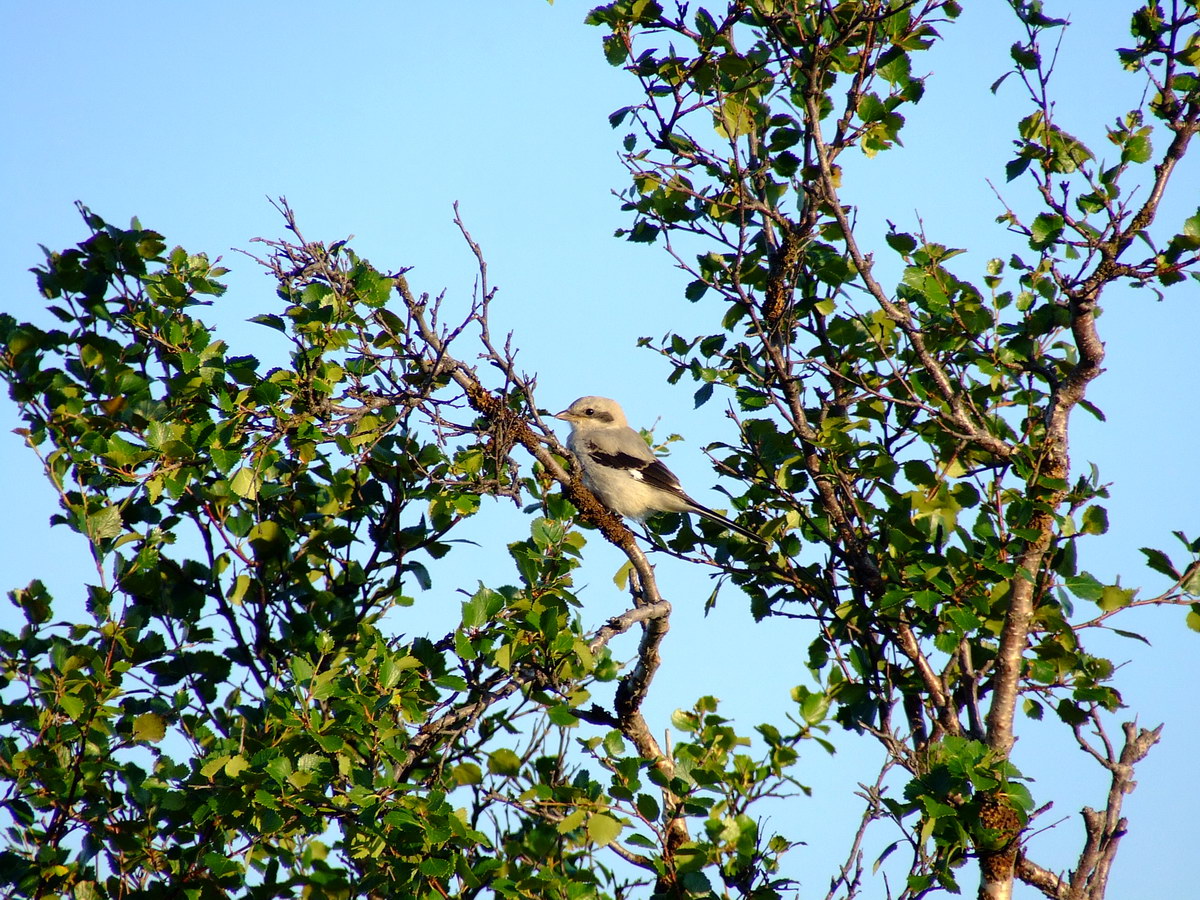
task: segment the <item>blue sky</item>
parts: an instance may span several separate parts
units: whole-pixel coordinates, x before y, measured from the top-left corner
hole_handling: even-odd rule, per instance
[[[543,406],[558,410],[583,393],[620,399],[634,424],[683,434],[670,463],[700,501],[722,505],[700,448],[730,435],[717,403],[694,411],[689,387],[669,388],[660,357],[634,347],[638,336],[701,332],[712,307],[682,301],[683,277],[660,250],[613,240],[612,230],[627,224],[610,192],[626,185],[608,112],[638,100],[635,81],[604,63],[597,30],[581,25],[586,3],[396,4],[230,3],[8,4],[2,12],[9,43],[0,59],[0,186],[7,213],[0,222],[0,309],[46,324],[29,268],[40,261],[39,243],[58,250],[83,238],[76,199],[117,224],[135,215],[174,244],[224,257],[231,290],[206,316],[232,346],[267,355],[285,351],[247,317],[274,309],[272,284],[240,250],[282,231],[268,197],[287,196],[310,239],[335,240],[354,233],[356,249],[383,268],[414,267],[409,281],[465,311],[475,278],[473,260],[452,222],[454,200],[486,256],[496,286],[493,332],[513,331],[524,369],[538,373]],[[1081,416],[1071,432],[1075,467],[1094,461],[1113,486],[1110,533],[1083,547],[1083,567],[1127,585],[1159,586],[1135,550],[1146,545],[1172,550],[1171,529],[1200,535],[1200,480],[1196,476],[1195,342],[1200,323],[1193,282],[1157,302],[1149,292],[1114,291],[1104,298],[1108,370],[1089,395],[1109,417],[1105,425]],[[976,280],[986,260],[1021,248],[993,222],[1001,209],[986,178],[1015,206],[1029,201],[1030,187],[1002,182],[1022,97],[1014,79],[994,97],[987,88],[1006,69],[1008,45],[1020,36],[999,3],[971,4],[947,42],[914,65],[933,72],[925,101],[910,114],[902,149],[847,169],[844,199],[857,204],[865,243],[880,246],[886,218],[911,231],[919,217],[931,239],[967,249],[956,271]],[[1118,638],[1093,641],[1094,649],[1124,663],[1121,690],[1144,726],[1168,722],[1163,741],[1142,765],[1110,896],[1184,896],[1192,835],[1166,825],[1200,801],[1193,770],[1200,739],[1193,692],[1200,675],[1198,636],[1183,629],[1181,610],[1135,613],[1120,626],[1147,634],[1154,648]],[[797,661],[809,637],[782,623],[754,624],[736,592],[726,592],[713,616],[700,614],[711,585],[694,567],[664,559],[659,578],[676,611],[649,710],[661,732],[671,709],[711,692],[744,731],[786,706],[786,687],[807,680]],[[82,543],[62,529],[44,529],[56,501],[34,458],[10,430],[19,423],[8,397],[0,399],[0,461],[10,513],[1,519],[0,566],[5,590],[41,576],[64,601],[95,575]],[[1123,43],[1128,3],[1049,3],[1050,13],[1073,15],[1058,68],[1060,122],[1103,155],[1103,126],[1139,100],[1141,85],[1119,71],[1110,49]],[[809,842],[787,858],[806,895],[819,892],[860,811],[848,795],[878,756],[874,747],[838,734],[839,757],[807,756],[798,774],[816,793],[775,814],[792,836]],[[1053,868],[1068,868],[1079,842],[1078,807],[1102,804],[1105,785],[1078,749],[1054,735],[1057,725],[1027,723],[1017,761],[1057,803],[1043,822],[1067,820],[1032,844],[1035,859]],[[472,575],[463,586],[446,577],[414,609],[432,629],[458,613],[454,588],[514,579],[502,548],[484,543],[463,559]],[[590,622],[598,623],[625,603],[609,579],[620,560],[594,539],[582,579]],[[1193,158],[1182,169],[1163,219],[1176,222],[1194,212],[1200,169]],[[521,529],[510,509],[495,507],[485,520]]]

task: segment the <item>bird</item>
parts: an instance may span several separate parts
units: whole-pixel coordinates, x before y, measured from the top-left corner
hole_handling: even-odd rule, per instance
[[[678,479],[654,453],[641,436],[629,426],[622,408],[614,400],[597,396],[583,396],[554,417],[569,423],[572,431],[566,443],[581,465],[583,481],[604,506],[616,514],[643,523],[647,517],[657,512],[696,513],[748,538],[765,543],[763,538],[692,499],[683,489]]]

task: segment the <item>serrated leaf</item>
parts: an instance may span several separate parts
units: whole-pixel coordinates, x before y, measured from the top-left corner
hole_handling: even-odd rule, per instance
[[[513,750],[506,748],[501,748],[488,754],[488,771],[493,774],[512,776],[519,774],[521,764],[520,759]]]
[[[586,810],[580,809],[576,809],[556,824],[556,829],[559,834],[565,834],[582,825],[587,815]]]
[[[602,41],[604,56],[611,66],[619,66],[623,64],[627,57],[627,49],[620,35],[615,34],[604,37]]]
[[[208,449],[214,464],[222,474],[228,473],[244,455],[241,451],[218,448],[213,447]]]
[[[570,707],[564,704],[557,704],[549,709],[548,713],[548,717],[552,724],[558,727],[574,727],[579,724],[579,720],[571,711]]]
[[[156,743],[165,737],[166,722],[163,717],[155,713],[145,713],[136,717],[133,724],[132,735],[134,740]]]
[[[1107,612],[1127,606],[1132,602],[1136,592],[1131,589],[1127,589],[1114,585],[1104,587],[1101,595],[1096,602],[1100,609]]]
[[[443,879],[447,878],[451,875],[453,868],[450,860],[433,857],[425,857],[420,863],[419,867],[422,874],[430,878]]]
[[[1022,156],[1014,159],[1007,163],[1005,167],[1006,173],[1006,180],[1010,182],[1017,178],[1026,171],[1032,162],[1031,158]]]
[[[886,243],[894,250],[902,255],[907,256],[911,254],[916,248],[918,242],[910,233],[890,232],[885,237]]]
[[[229,755],[222,755],[211,760],[201,767],[201,774],[207,778],[212,779],[230,760]]]
[[[1064,578],[1064,584],[1070,592],[1081,599],[1095,602],[1100,600],[1105,588],[1095,577],[1085,571],[1077,575]]]
[[[255,471],[247,467],[241,467],[234,474],[230,480],[230,489],[239,496],[248,500],[253,500],[257,497],[261,484],[261,480]]]
[[[653,796],[643,793],[637,794],[636,804],[639,813],[647,822],[656,822],[660,814],[660,807],[658,801]]]
[[[1200,213],[1185,219],[1183,224],[1182,233],[1188,237],[1196,240],[1200,240]]]
[[[713,114],[714,128],[721,137],[732,140],[749,133],[753,127],[755,118],[753,109],[750,104],[742,101],[740,97],[728,96],[720,106],[715,108]]]
[[[451,771],[451,776],[457,785],[467,785],[480,784],[483,778],[481,768],[476,764],[472,762],[464,762],[454,767]]]
[[[1180,580],[1180,575],[1175,568],[1169,558],[1163,551],[1152,548],[1144,547],[1139,549],[1147,558],[1147,565],[1154,570],[1170,578],[1174,581]]]
[[[88,535],[94,539],[110,539],[120,535],[122,528],[122,523],[119,509],[115,506],[108,506],[103,509],[88,516],[87,523]]]
[[[280,785],[284,784],[293,772],[293,766],[292,762],[288,757],[280,755],[272,758],[263,766],[268,775]]]
[[[1149,161],[1153,153],[1151,141],[1147,135],[1137,134],[1130,137],[1123,146],[1120,161],[1140,164]]]
[[[1020,68],[1028,70],[1036,69],[1040,63],[1040,56],[1035,50],[1018,43],[1014,43],[1010,49],[1011,58],[1015,61]]]
[[[622,824],[616,819],[604,813],[596,813],[589,818],[587,824],[587,832],[590,840],[599,846],[604,846],[616,840],[623,828]]]
[[[63,694],[58,699],[58,705],[69,718],[73,720],[78,720],[82,717],[84,710],[84,703],[81,698],[73,694]]]
[[[1057,242],[1062,235],[1064,222],[1061,216],[1049,213],[1042,213],[1036,217],[1031,227],[1030,244],[1032,248],[1039,250],[1047,249]]]
[[[627,106],[619,109],[610,114],[608,119],[611,128],[617,128],[624,120],[633,107]]]
[[[1200,596],[1200,567],[1196,567],[1191,569],[1189,573],[1185,575],[1180,586],[1182,591],[1191,596]]]
[[[253,323],[260,324],[281,332],[286,332],[286,326],[283,319],[279,315],[271,314],[263,314],[252,317],[246,321]]]
[[[1107,532],[1109,527],[1108,517],[1105,508],[1095,504],[1086,508],[1083,514],[1081,532],[1095,534],[1103,534]]]
[[[606,734],[603,740],[603,745],[606,752],[610,757],[618,758],[624,755],[625,751],[625,744],[620,731],[613,729]]]
[[[829,710],[830,702],[826,694],[819,692],[813,692],[804,698],[800,704],[800,715],[808,725],[815,725],[824,720]]]

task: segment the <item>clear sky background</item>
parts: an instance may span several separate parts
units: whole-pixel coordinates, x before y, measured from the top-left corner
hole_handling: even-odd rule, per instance
[[[286,347],[248,317],[277,309],[272,281],[238,250],[283,231],[267,197],[287,196],[308,239],[345,238],[382,269],[413,266],[409,282],[465,312],[475,278],[473,259],[451,221],[453,201],[486,254],[495,286],[493,334],[512,330],[524,370],[538,373],[542,406],[557,411],[581,394],[597,393],[621,400],[633,424],[683,434],[670,463],[700,501],[723,506],[700,448],[731,436],[718,402],[694,411],[690,385],[667,386],[668,368],[654,352],[635,349],[638,336],[709,333],[714,307],[682,300],[683,276],[660,249],[613,240],[612,230],[629,224],[611,193],[627,183],[606,114],[640,99],[635,80],[604,62],[598,30],[581,25],[587,3],[446,3],[7,3],[0,8],[6,40],[0,59],[0,310],[49,325],[28,268],[41,262],[39,243],[59,251],[86,236],[74,200],[121,226],[134,216],[190,251],[224,256],[231,290],[203,316],[235,350],[282,360]],[[1075,468],[1094,462],[1113,487],[1109,533],[1081,546],[1083,568],[1154,592],[1162,581],[1142,565],[1141,545],[1177,551],[1171,529],[1200,535],[1200,479],[1196,477],[1198,291],[1192,281],[1157,301],[1149,291],[1111,291],[1100,326],[1108,348],[1107,370],[1089,394],[1109,420],[1077,419],[1071,436]],[[1023,97],[1014,78],[994,97],[987,88],[1008,67],[1008,46],[1021,35],[1003,2],[971,3],[943,45],[913,63],[932,74],[924,101],[909,113],[903,149],[846,169],[845,199],[858,205],[863,243],[881,248],[886,218],[911,231],[919,217],[931,239],[969,250],[952,268],[976,283],[987,259],[1023,249],[993,221],[1001,208],[985,179],[991,178],[1015,209],[1030,201],[1031,187],[1002,181]],[[1153,647],[1113,636],[1090,637],[1090,648],[1124,665],[1118,684],[1142,725],[1168,724],[1162,742],[1138,770],[1138,789],[1125,803],[1130,822],[1109,897],[1187,897],[1194,888],[1192,811],[1198,806],[1200,636],[1186,630],[1178,609],[1136,612],[1116,624],[1147,635]],[[742,596],[730,589],[707,619],[700,608],[712,587],[702,570],[662,559],[659,582],[676,609],[647,712],[660,733],[672,709],[713,693],[743,733],[787,708],[787,687],[809,681],[801,665],[811,635],[792,622],[753,623]],[[40,576],[64,603],[75,604],[95,572],[81,538],[46,525],[56,502],[35,458],[10,431],[20,423],[8,397],[0,399],[0,471],[8,504],[0,523],[0,588],[8,590]],[[785,857],[802,897],[822,895],[861,812],[854,785],[873,778],[879,755],[873,744],[836,732],[836,759],[810,748],[796,773],[815,793],[772,810],[772,825],[805,844]],[[1057,74],[1060,123],[1104,155],[1103,126],[1139,101],[1142,83],[1122,73],[1111,48],[1127,43],[1128,2],[1080,0],[1047,4],[1050,14],[1072,16]],[[1025,722],[1015,756],[1038,798],[1057,800],[1039,824],[1062,823],[1033,839],[1030,855],[1052,869],[1069,868],[1081,843],[1080,806],[1102,806],[1108,783],[1056,724]],[[457,589],[516,580],[502,545],[524,533],[511,507],[494,506],[481,518],[478,547],[462,552],[396,630],[445,630],[459,614]],[[610,579],[621,560],[596,537],[582,575],[585,620],[593,628],[627,603]],[[1174,229],[1200,198],[1200,166],[1191,158],[1180,172],[1162,221]],[[880,828],[868,849],[877,852],[896,836]],[[16,625],[16,609],[0,607],[4,628]],[[615,652],[632,656],[634,637]]]

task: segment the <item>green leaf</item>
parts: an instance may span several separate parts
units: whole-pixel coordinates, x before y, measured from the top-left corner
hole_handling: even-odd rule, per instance
[[[613,729],[606,734],[603,741],[603,745],[607,753],[610,757],[617,758],[622,756],[626,751],[625,743],[619,730]]]
[[[1037,250],[1045,250],[1057,243],[1062,236],[1064,224],[1062,217],[1056,214],[1042,213],[1036,217],[1031,228],[1030,246]]]
[[[1006,174],[1006,180],[1009,182],[1013,181],[1026,171],[1032,162],[1032,158],[1027,156],[1019,156],[1006,164],[1005,168]]]
[[[658,226],[651,223],[643,219],[639,219],[629,231],[627,235],[627,240],[631,242],[648,243],[653,243],[661,230]]]
[[[134,741],[156,743],[164,739],[166,728],[166,721],[162,716],[155,713],[143,713],[134,720],[132,734]]]
[[[773,170],[782,178],[791,178],[799,170],[801,163],[800,157],[790,151],[783,151],[774,157],[772,163]]]
[[[612,579],[614,584],[619,588],[624,589],[628,583],[631,574],[633,570],[632,563],[627,561],[615,572]]]
[[[202,775],[211,780],[230,760],[229,755],[223,755],[211,759],[202,766],[200,770]]]
[[[1027,47],[1019,43],[1014,43],[1010,49],[1010,54],[1013,59],[1021,69],[1031,70],[1037,69],[1040,64],[1040,55],[1031,47]]]
[[[1063,698],[1056,707],[1056,711],[1062,721],[1069,725],[1080,725],[1087,721],[1087,714],[1080,708],[1078,704],[1070,700]]]
[[[1070,592],[1081,599],[1096,602],[1100,600],[1103,595],[1105,588],[1095,577],[1085,571],[1077,575],[1064,578],[1064,584]]]
[[[713,111],[714,127],[718,134],[729,140],[735,140],[739,137],[750,133],[754,128],[756,116],[756,107],[752,101],[748,101],[738,96],[727,96],[724,102]]]
[[[87,520],[87,533],[94,540],[103,540],[117,537],[122,532],[122,524],[120,512],[118,507],[110,505],[97,512],[90,515]]]
[[[265,314],[252,317],[246,321],[253,323],[260,324],[281,332],[286,332],[286,326],[284,320],[281,316],[273,314]]]
[[[1092,534],[1102,534],[1107,533],[1109,525],[1106,509],[1098,505],[1091,505],[1086,508],[1083,514],[1081,532]]]
[[[552,724],[558,727],[574,727],[579,724],[579,720],[571,711],[570,707],[565,704],[558,704],[549,708],[548,717]]]
[[[39,625],[49,620],[52,610],[51,598],[42,580],[34,579],[26,588],[18,589],[9,592],[9,599],[22,610],[30,625]]]
[[[685,296],[689,301],[696,302],[708,291],[708,284],[702,280],[695,280],[690,282],[685,290]]]
[[[376,270],[367,263],[360,261],[355,265],[351,278],[352,283],[360,301],[365,305],[372,308],[381,308],[388,302],[395,287],[395,280],[389,276]]]
[[[1154,153],[1148,134],[1136,134],[1129,137],[1122,148],[1121,159],[1122,163],[1129,162],[1140,164],[1149,161]]]
[[[608,120],[611,128],[615,128],[619,127],[626,117],[635,107],[629,106],[625,106],[615,111],[609,115]]]
[[[293,773],[294,769],[292,762],[287,756],[276,756],[268,760],[263,767],[266,772],[277,784],[281,785],[285,784]],[[261,754],[255,758],[257,762],[261,756]]]
[[[512,749],[502,748],[488,754],[488,771],[493,774],[511,777],[518,775],[520,771],[521,763],[520,759]]]
[[[809,694],[800,703],[800,715],[808,725],[816,725],[823,721],[827,715],[830,705],[829,697],[824,692],[814,692]]]
[[[598,846],[605,846],[618,838],[623,828],[622,824],[616,819],[604,813],[596,813],[589,817],[587,824],[587,833],[590,840]]]
[[[1105,416],[1102,410],[1090,401],[1082,398],[1079,402],[1080,406],[1088,412],[1099,421],[1103,422],[1107,421]]]
[[[1200,241],[1200,213],[1185,219],[1181,233],[1194,241]]]
[[[229,482],[230,488],[237,495],[248,500],[254,500],[258,495],[261,485],[261,479],[254,470],[247,467],[241,467],[234,474]]]
[[[1139,549],[1147,558],[1147,565],[1154,570],[1170,578],[1174,581],[1178,581],[1181,577],[1169,558],[1163,551],[1152,548],[1144,547]]]
[[[658,820],[661,810],[658,802],[655,797],[644,793],[638,793],[636,800],[636,806],[640,815],[649,822],[654,822]]]
[[[481,587],[469,600],[462,603],[462,627],[471,629],[479,628],[486,624],[489,619],[489,610],[494,593],[489,589]]]
[[[481,769],[478,765],[472,762],[463,762],[454,767],[451,771],[451,776],[455,783],[459,785],[472,785],[482,783],[483,778]]]
[[[609,64],[613,66],[619,66],[623,64],[627,57],[627,49],[621,35],[612,34],[604,37],[602,42],[604,55]]]
[[[802,131],[795,127],[788,126],[775,128],[771,132],[767,148],[773,153],[782,152],[797,144],[803,136]]]
[[[1190,572],[1182,579],[1181,588],[1183,592],[1191,596],[1195,596],[1200,595],[1200,567],[1194,567],[1190,569]]]
[[[1100,609],[1107,612],[1128,606],[1136,596],[1136,591],[1132,589],[1125,589],[1115,585],[1104,587],[1100,597],[1096,602]]]
[[[240,459],[245,455],[240,450],[228,450],[214,447],[209,449],[209,452],[214,464],[219,472],[226,475]]]
[[[894,250],[903,256],[907,256],[911,255],[918,245],[917,241],[911,234],[896,232],[889,232],[885,237],[886,243]]]
[[[451,862],[446,859],[434,857],[425,857],[420,863],[419,867],[422,874],[430,878],[443,879],[447,878],[453,873],[453,867]]]
[[[583,825],[587,815],[587,811],[583,809],[576,809],[561,820],[556,825],[556,829],[559,834],[566,834]]]
[[[247,534],[247,539],[256,558],[261,561],[280,558],[285,553],[289,546],[287,534],[279,524],[272,520],[263,520],[254,525]]]
[[[1129,639],[1133,639],[1142,642],[1148,646],[1152,646],[1150,641],[1142,635],[1137,633],[1121,629],[1113,628],[1113,632],[1118,635]]]
[[[914,522],[927,523],[932,537],[942,540],[954,530],[957,520],[957,514],[963,508],[944,487],[935,491],[932,496],[923,491],[915,491],[906,493],[911,502]]]
[[[79,720],[83,715],[85,707],[84,701],[79,697],[73,694],[61,694],[58,699],[58,705],[66,714],[71,720]]]

